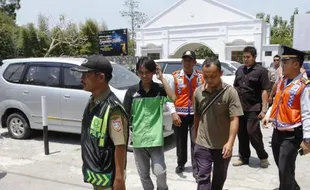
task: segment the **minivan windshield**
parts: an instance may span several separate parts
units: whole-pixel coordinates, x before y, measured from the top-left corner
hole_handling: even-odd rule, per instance
[[[134,85],[138,84],[140,80],[138,76],[137,76],[132,72],[124,67],[118,64],[112,64],[113,70],[112,76],[113,74],[113,76],[110,82],[109,83],[111,86],[117,89],[126,89]]]

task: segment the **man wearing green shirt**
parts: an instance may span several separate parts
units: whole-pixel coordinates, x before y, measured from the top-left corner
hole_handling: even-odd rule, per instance
[[[160,66],[155,63],[154,61],[147,57],[141,57],[136,64],[136,69],[141,80],[140,83],[129,88],[125,96],[124,103],[124,107],[131,118],[133,149],[136,164],[142,185],[145,190],[153,190],[154,186],[150,176],[150,168],[152,165],[152,170],[157,179],[157,190],[168,190],[166,175],[166,168],[164,155],[163,119],[163,107],[165,102],[167,102],[167,95],[173,102],[176,97],[174,92],[171,88],[161,72]],[[155,73],[163,85],[153,82],[152,78]]]

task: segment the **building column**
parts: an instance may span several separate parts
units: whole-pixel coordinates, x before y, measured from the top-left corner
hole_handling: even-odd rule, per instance
[[[169,57],[169,40],[170,42],[169,35],[169,31],[168,29],[164,29],[162,32],[162,46],[161,59],[168,59]]]
[[[262,60],[262,53],[263,55],[262,48],[262,34],[260,33],[256,33],[258,34],[254,34],[254,45],[257,51],[257,54],[256,61],[261,62]]]

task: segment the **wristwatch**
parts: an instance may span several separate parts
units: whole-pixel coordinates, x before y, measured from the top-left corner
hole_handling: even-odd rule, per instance
[[[310,143],[310,138],[304,138],[303,141],[307,143]]]

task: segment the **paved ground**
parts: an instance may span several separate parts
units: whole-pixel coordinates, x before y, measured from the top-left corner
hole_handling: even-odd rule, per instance
[[[36,132],[32,139],[28,140],[14,140],[9,137],[6,129],[0,129],[0,190],[39,190],[43,189],[48,190],[72,190],[81,190],[92,189],[89,185],[82,182],[80,150],[79,141],[79,135],[55,133],[50,133],[50,155],[44,155],[44,150],[41,132]],[[271,156],[270,160],[271,164],[268,169],[261,169],[258,167],[259,161],[254,154],[249,166],[236,167],[230,166],[227,180],[225,185],[225,189],[234,190],[274,190],[278,185],[277,171],[271,155],[271,149],[268,144],[271,134],[271,128],[263,131],[265,137],[264,139],[267,150]],[[174,173],[176,159],[173,138],[170,137],[166,139],[166,159],[168,175],[168,182],[170,190],[195,190],[196,186],[189,167],[182,177]],[[310,184],[308,180],[310,179],[310,156],[298,158],[297,168],[296,172],[297,180],[304,190],[310,189]],[[142,190],[134,162],[132,153],[128,153],[127,189],[132,190]],[[237,155],[237,141],[233,154]],[[237,159],[234,155],[233,161]]]

